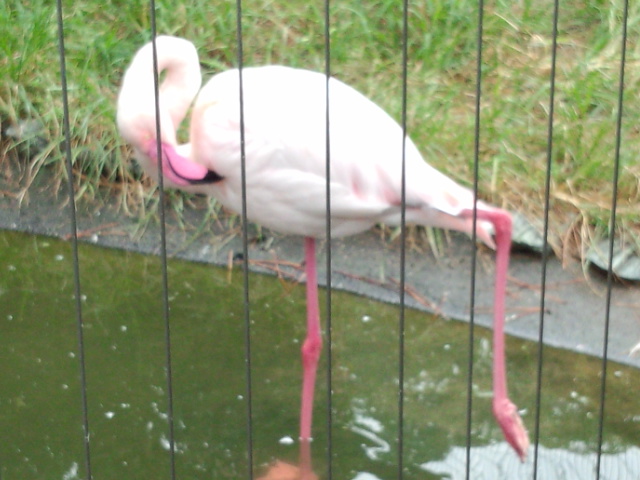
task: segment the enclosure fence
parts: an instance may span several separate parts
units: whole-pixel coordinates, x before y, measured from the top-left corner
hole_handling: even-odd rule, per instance
[[[81,408],[84,437],[85,478],[93,479],[91,428],[88,410],[86,364],[86,348],[83,336],[82,278],[78,250],[78,237],[72,165],[72,156],[65,45],[64,6],[62,0],[57,0],[57,12],[61,91],[64,114],[63,120],[65,139],[64,149],[66,160],[74,281],[79,376],[82,388]],[[538,348],[537,357],[536,402],[532,436],[533,478],[539,479],[538,466],[543,366],[545,359],[545,325],[549,221],[551,174],[554,158],[553,143],[559,0],[555,0],[550,19],[553,44],[549,79],[548,120],[543,228],[544,244],[541,264]],[[243,107],[243,29],[242,0],[236,0],[237,40],[237,61],[240,77],[241,134],[243,198],[242,225],[243,251],[246,388],[247,478],[253,478],[252,368],[251,321],[251,292],[249,286],[249,255],[247,226]],[[171,336],[172,332],[169,304],[170,291],[167,272],[166,217],[164,202],[158,202],[161,221],[160,256],[162,264],[162,299],[165,335],[166,402],[169,450],[171,470],[166,477],[177,479],[175,464],[176,450],[175,446]],[[397,440],[397,479],[404,477],[404,407],[405,385],[404,377],[405,305],[405,255],[406,233],[405,220],[406,186],[404,170],[405,144],[403,139],[403,169],[399,304],[399,362],[397,400],[399,433]],[[605,406],[607,399],[606,383],[608,372],[608,339],[613,280],[614,236],[610,236],[608,248],[607,286],[600,384],[598,446],[597,459],[594,474],[596,479],[602,478],[601,467]],[[332,479],[332,350],[330,346],[332,339],[332,261],[331,242],[326,242],[326,265],[327,285],[325,326],[327,379],[328,403],[326,407],[328,413],[326,461],[328,468],[325,478]],[[617,200],[617,188],[620,165],[621,134],[624,104],[628,1],[624,1],[623,32],[620,40],[621,50],[618,92],[615,163],[611,176],[612,193],[609,232],[615,232]],[[472,267],[469,273],[470,292],[469,305],[467,404],[466,478],[470,478],[474,357],[474,317],[476,293],[476,250],[472,248]],[[481,144],[481,116],[483,49],[483,17],[485,10],[483,1],[479,0],[476,56],[474,170],[473,186],[475,199],[478,191],[478,169]],[[326,90],[326,236],[331,239],[331,203],[329,181],[331,175],[329,121],[329,81],[331,69],[330,1],[324,0],[324,30]],[[402,61],[402,114],[401,123],[404,140],[407,132],[408,51],[407,42],[409,0],[403,0],[403,44],[399,56]],[[156,119],[156,138],[160,139],[159,75],[155,47],[156,30],[155,1],[149,0],[151,35],[154,40]],[[161,197],[164,193],[163,175],[161,171],[157,178]],[[477,218],[474,214],[473,240],[475,244]],[[158,159],[163,155],[159,139],[157,146]]]

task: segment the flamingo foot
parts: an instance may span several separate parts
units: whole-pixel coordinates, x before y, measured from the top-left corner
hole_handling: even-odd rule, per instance
[[[496,419],[501,428],[506,439],[518,455],[521,461],[525,462],[529,444],[528,434],[525,428],[515,405],[507,398],[494,398],[493,403],[493,412]]]

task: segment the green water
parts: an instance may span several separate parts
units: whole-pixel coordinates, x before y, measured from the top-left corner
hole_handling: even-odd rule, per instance
[[[71,250],[68,243],[42,237],[0,231],[0,444],[0,478],[4,480],[85,478],[81,398]],[[80,257],[92,471],[95,479],[170,478],[165,369],[165,343],[159,258],[81,245]],[[177,478],[190,479],[248,478],[242,272],[180,261],[170,261],[169,271]],[[332,463],[333,479],[397,479],[397,448],[398,308],[353,295],[333,292],[333,452]],[[409,311],[406,320],[404,461],[407,479],[454,478],[425,468],[424,463],[443,460],[452,450],[465,445],[468,326]],[[304,286],[254,274],[250,275],[254,469],[258,476],[273,459],[296,462],[297,446],[280,440],[297,437],[300,379],[299,346],[304,334]],[[541,444],[555,453],[589,455],[596,450],[599,404],[600,360],[546,348],[542,403]],[[605,416],[604,449],[608,456],[626,452],[639,443],[640,407],[637,390],[640,371],[610,363]],[[501,435],[491,416],[490,395],[491,354],[488,331],[476,329],[472,444],[479,449],[502,444]],[[508,350],[510,393],[523,412],[525,424],[533,430],[537,345],[509,338]],[[321,478],[326,478],[326,372],[319,376],[314,422],[313,467]]]

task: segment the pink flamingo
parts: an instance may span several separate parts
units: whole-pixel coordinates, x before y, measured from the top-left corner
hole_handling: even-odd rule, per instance
[[[248,219],[276,231],[304,236],[307,285],[307,334],[302,349],[303,373],[300,436],[304,441],[311,438],[312,408],[316,371],[322,341],[320,328],[316,273],[315,238],[325,237],[326,207],[326,77],[320,73],[277,65],[242,69],[243,84],[246,168],[246,206]],[[201,78],[197,51],[192,43],[176,37],[161,36],[156,39],[158,68],[165,76],[160,88],[161,158],[158,162],[153,82],[152,43],[140,48],[125,74],[118,100],[117,122],[122,137],[134,147],[136,159],[148,174],[157,179],[160,164],[167,186],[211,195],[235,213],[242,210],[240,127],[240,74],[234,69],[214,75],[199,93]],[[334,78],[329,80],[330,104],[330,170],[331,232],[336,237],[363,232],[378,223],[399,225],[401,213],[401,181],[402,129],[386,112],[354,89]],[[511,240],[511,216],[507,211],[477,201],[477,237],[496,250],[493,375],[494,379],[493,412],[507,440],[523,461],[530,441],[516,408],[507,395],[504,349],[504,301]],[[474,203],[473,194],[427,164],[411,140],[406,138],[406,222],[472,233]],[[190,143],[179,145],[175,134],[197,94],[190,125]]]

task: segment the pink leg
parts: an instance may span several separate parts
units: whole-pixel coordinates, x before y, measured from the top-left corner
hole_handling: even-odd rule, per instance
[[[312,467],[311,459],[310,442],[309,440],[301,440],[300,443],[299,460],[300,476],[299,480],[318,480],[318,476],[313,472]]]
[[[311,430],[314,392],[316,377],[317,366],[322,346],[322,342],[320,326],[315,251],[315,239],[308,236],[305,240],[306,297],[307,307],[307,334],[301,350],[303,367],[303,381],[301,407],[300,436],[301,440],[306,441],[311,440]]]
[[[509,212],[498,209],[490,210],[477,210],[477,219],[490,221],[494,225],[496,249],[496,270],[494,295],[493,366],[493,378],[494,388],[493,411],[506,439],[524,462],[529,445],[528,435],[516,407],[508,398],[506,377],[504,327],[506,286],[511,243],[512,221]],[[472,216],[473,212],[469,210],[463,213],[468,216]]]

